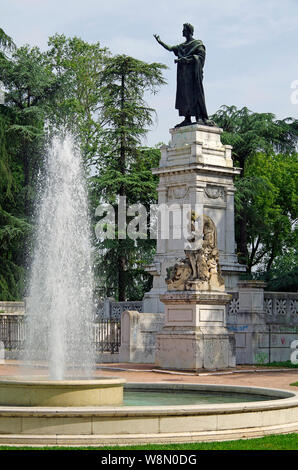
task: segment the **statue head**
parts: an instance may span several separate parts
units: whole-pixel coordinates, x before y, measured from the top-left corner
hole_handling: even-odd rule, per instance
[[[183,24],[183,36],[190,35],[192,36],[194,32],[194,28],[190,23],[187,23]]]

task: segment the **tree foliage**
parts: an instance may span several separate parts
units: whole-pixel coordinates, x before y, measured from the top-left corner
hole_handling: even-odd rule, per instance
[[[239,261],[247,265],[248,273],[258,268],[270,272],[274,259],[291,246],[290,235],[294,231],[297,214],[297,184],[294,179],[297,172],[298,119],[290,118],[279,120],[271,113],[255,113],[246,108],[238,109],[234,106],[223,106],[213,117],[218,126],[223,128],[222,142],[233,146],[233,152],[234,164],[242,168],[241,176],[236,181],[237,191],[235,195],[236,209],[236,233],[237,249]]]
[[[0,55],[0,76],[5,88],[5,103],[0,106],[0,174],[1,178],[0,211],[0,298],[4,300],[21,299],[24,293],[24,277],[27,266],[26,262],[29,248],[27,244],[28,235],[31,231],[32,216],[36,191],[36,179],[42,167],[44,140],[44,130],[47,107],[58,86],[57,82],[48,65],[45,55],[36,47],[24,46],[20,48],[12,48],[10,56]]]
[[[102,107],[102,89],[101,84],[102,76],[106,61],[110,54],[106,48],[101,47],[100,43],[90,44],[77,37],[67,38],[63,35],[56,35],[49,38],[48,45],[47,57],[50,62],[52,71],[58,79],[60,88],[52,107],[50,115],[51,121],[55,128],[68,130],[76,137],[87,167],[92,166],[97,154],[101,138],[101,130],[104,122],[101,111]]]
[[[107,49],[101,47],[100,43],[90,44],[77,37],[67,38],[63,35],[55,35],[49,39],[47,52],[42,52],[36,47],[23,46],[17,49],[9,37],[0,29],[0,47],[4,52],[0,56],[0,76],[5,88],[5,104],[0,107],[0,193],[0,298],[13,300],[21,297],[28,250],[25,239],[32,229],[34,202],[36,198],[36,186],[43,170],[43,156],[47,140],[57,129],[61,133],[69,130],[75,135],[84,157],[86,172],[89,177],[90,200],[92,214],[100,200],[115,201],[118,193],[127,194],[129,201],[140,200],[147,204],[156,197],[156,184],[150,170],[160,151],[140,148],[140,142],[151,122],[152,111],[143,100],[144,91],[155,91],[162,82],[161,64],[148,64],[123,56],[112,57]],[[125,286],[129,284],[128,295],[139,297],[149,278],[140,267],[141,261],[151,256],[152,242],[138,247],[129,240],[122,250],[126,263]],[[102,277],[104,269],[96,265],[104,285],[110,284],[109,275]],[[116,250],[107,250],[109,261],[120,247],[121,241]],[[121,88],[121,78],[125,77],[125,86]],[[119,285],[115,285],[115,292],[119,292]],[[4,50],[10,51],[9,57],[5,55]]]
[[[0,55],[1,57],[5,57],[5,52],[14,50],[16,47],[14,43],[12,38],[8,35],[5,32],[1,27],[0,29]]]
[[[117,216],[119,195],[125,197],[127,206],[142,203],[149,212],[150,204],[157,203],[157,177],[152,175],[151,168],[158,166],[160,155],[159,147],[151,148],[144,147],[143,139],[154,120],[154,111],[143,98],[147,92],[156,93],[164,82],[163,73],[164,65],[157,63],[150,64],[124,55],[113,55],[98,43],[90,44],[80,38],[56,34],[50,38],[45,53],[36,47],[24,46],[17,48],[12,40],[0,27],[0,77],[5,89],[5,103],[0,105],[0,300],[17,300],[22,298],[28,253],[28,235],[32,234],[34,221],[33,217],[38,181],[42,174],[45,146],[52,133],[70,131],[75,135],[83,156],[88,180],[91,212],[94,226],[98,220],[94,215],[97,205],[103,202],[113,205]],[[236,182],[236,234],[239,259],[256,275],[266,277],[270,287],[276,289],[293,290],[297,277],[297,192],[297,149],[298,121],[292,118],[277,120],[272,113],[254,113],[246,108],[238,109],[234,106],[224,106],[212,117],[223,130],[222,142],[233,146],[234,163],[244,169]],[[141,299],[150,288],[151,276],[144,271],[144,264],[151,262],[156,243],[148,237],[135,240],[123,237],[117,224],[115,240],[95,240],[97,251],[95,268],[102,295],[115,296],[118,300]],[[126,214],[126,224],[134,218]],[[147,236],[150,221],[148,217],[147,222]]]
[[[93,179],[98,197],[104,201],[114,205],[118,217],[117,196],[126,197],[127,205],[143,202],[149,207],[150,202],[156,201],[156,181],[153,177],[150,170],[159,157],[159,151],[142,149],[141,142],[149,127],[152,123],[154,110],[148,106],[144,100],[144,94],[149,91],[155,94],[164,81],[161,71],[166,67],[157,63],[149,64],[124,55],[118,55],[107,60],[102,79],[102,90],[103,96],[102,115],[104,119],[102,153],[96,163],[97,177]],[[133,297],[141,297],[148,287],[151,280],[144,270],[142,266],[148,259],[148,253],[152,253],[153,243],[151,239],[132,240],[120,237],[113,240],[105,240],[102,245],[103,257],[105,268],[108,272],[107,276],[114,287],[114,292],[119,300],[126,300],[130,290]],[[135,284],[132,279],[141,282],[142,289],[131,289]]]
[[[269,272],[276,257],[291,247],[296,228],[297,210],[297,185],[298,177],[297,154],[287,155],[276,154],[269,156],[262,153],[258,153],[248,159],[245,165],[245,177],[238,180],[236,184],[237,190],[237,214],[243,214],[247,222],[246,226],[248,246],[248,253],[247,264],[249,273],[256,267]]]

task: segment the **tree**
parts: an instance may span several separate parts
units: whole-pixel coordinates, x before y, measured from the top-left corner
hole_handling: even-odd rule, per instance
[[[146,189],[148,196],[154,192],[152,177],[149,173],[153,159],[156,159],[157,153],[153,151],[146,152],[140,148],[142,140],[153,121],[152,116],[155,111],[144,102],[144,92],[149,91],[156,93],[159,86],[165,82],[162,76],[164,65],[156,63],[149,64],[124,55],[118,55],[107,60],[102,79],[102,89],[103,97],[102,114],[105,124],[103,131],[103,138],[104,144],[100,148],[101,153],[96,166],[97,174],[93,181],[97,189],[95,193],[105,201],[114,204],[118,220],[117,205],[117,196],[126,197],[128,205],[136,201],[136,195],[143,193],[143,202]],[[129,280],[129,267],[137,266],[141,250],[141,242],[128,239],[121,239],[122,235],[117,232],[117,240],[105,240],[105,261],[110,260],[113,273],[116,278],[118,299],[121,301],[126,299]],[[146,169],[141,161],[141,157],[146,158]],[[147,178],[143,179],[145,171]]]
[[[13,151],[14,145],[8,131],[10,124],[10,117],[8,111],[4,105],[0,105],[0,300],[18,300],[22,298],[23,292],[23,283],[25,271],[23,265],[24,241],[31,228],[29,224],[24,220],[20,195],[22,190],[22,168],[15,159],[15,155]]]
[[[145,292],[151,290],[152,276],[144,271],[144,265],[148,264],[152,261],[155,250],[155,240],[150,239],[149,233],[150,217],[148,217],[145,238],[139,238],[135,240],[128,238],[118,240],[119,235],[120,229],[119,225],[116,226],[115,235],[115,239],[107,239],[103,241],[97,241],[98,252],[99,254],[96,264],[96,273],[101,285],[101,295],[106,296],[115,296],[119,298],[118,294],[119,290],[119,273],[117,270],[120,255],[125,257],[125,271],[122,276],[125,277],[125,298],[132,300],[141,300]],[[126,172],[127,194],[127,206],[134,204],[142,204],[146,209],[148,215],[150,212],[150,204],[157,204],[157,187],[158,181],[156,176],[152,175],[151,168],[158,166],[160,158],[160,150],[157,148],[146,148],[140,147],[136,153],[134,161]],[[98,195],[94,202],[99,200],[102,195],[107,184],[111,184],[114,177],[114,171],[108,171],[102,176],[94,177],[94,194]],[[117,216],[117,206],[114,200],[114,192],[109,195],[105,194],[104,201],[110,201],[114,205]],[[126,223],[129,224],[133,218],[126,215]]]
[[[288,249],[279,256],[274,259],[270,272],[266,273],[260,272],[258,277],[266,281],[266,289],[270,291],[297,292],[298,286],[298,254],[297,249],[298,245],[297,240],[297,233],[295,234],[296,240],[292,248]]]
[[[248,246],[247,267],[249,274],[255,268],[261,269],[267,273],[269,273],[276,258],[285,253],[293,246],[296,221],[298,216],[297,207],[297,185],[298,177],[297,154],[288,155],[280,154],[269,156],[258,152],[256,155],[249,157],[245,163],[244,176],[236,182],[237,192],[236,205],[238,209],[237,214],[243,214],[247,222],[246,229]]]
[[[274,154],[290,155],[296,152],[297,141],[298,137],[298,121],[292,118],[288,118],[278,121],[272,113],[255,113],[246,108],[238,109],[234,106],[222,106],[212,118],[219,127],[223,128],[222,142],[233,146],[233,157],[236,165],[243,169],[240,179],[244,180],[249,167],[248,159],[261,152],[269,160]],[[245,201],[244,192],[241,197],[240,191],[248,191],[249,185],[252,191],[251,178],[249,183],[249,180],[238,182],[238,194],[236,194],[236,202],[241,200],[242,203],[236,207],[236,216],[237,224],[236,237],[239,262],[250,265],[249,240],[247,229],[251,221],[247,220],[251,212],[245,210]]]
[[[15,50],[10,60],[0,59],[0,67],[2,80],[7,91],[6,93],[5,106],[10,115],[10,125],[7,132],[13,136],[14,146],[17,157],[22,164],[24,177],[23,188],[24,211],[27,218],[31,215],[34,196],[34,189],[35,177],[40,169],[42,155],[44,148],[44,125],[47,115],[47,104],[57,91],[59,84],[57,79],[51,71],[45,55],[36,47],[25,46]]]
[[[11,37],[5,33],[5,32],[1,27],[0,30],[0,46],[1,52],[0,50],[0,55],[2,58],[5,57],[5,52],[8,51],[13,51],[16,47]]]
[[[4,300],[14,300],[22,298],[24,286],[24,279],[26,263],[26,243],[28,234],[32,231],[31,219],[36,191],[36,185],[37,175],[42,168],[45,137],[44,130],[44,125],[47,114],[47,104],[58,88],[56,77],[52,74],[44,54],[37,48],[24,47],[12,50],[10,58],[0,54],[0,75],[6,91],[5,104],[0,105],[0,174],[1,178],[0,211],[0,298]]]
[[[58,79],[60,84],[60,88],[52,107],[50,115],[51,121],[55,128],[68,130],[77,138],[86,166],[91,167],[97,155],[97,150],[100,143],[103,120],[101,113],[102,97],[102,89],[101,84],[103,69],[109,54],[107,48],[101,47],[100,43],[90,44],[77,37],[67,38],[63,35],[57,35],[50,37],[48,42],[49,48],[47,56],[51,64],[51,69]]]

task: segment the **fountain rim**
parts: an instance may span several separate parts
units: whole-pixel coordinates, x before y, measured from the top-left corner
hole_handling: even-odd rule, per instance
[[[298,392],[288,390],[271,388],[247,386],[231,385],[186,383],[184,384],[170,384],[162,382],[130,382],[124,384],[124,389],[131,389],[138,390],[142,389],[159,391],[163,390],[186,391],[210,392],[239,393],[272,397],[272,400],[246,402],[200,405],[160,405],[150,406],[132,405],[134,406],[122,405],[82,406],[40,406],[0,405],[0,415],[29,415],[33,412],[35,416],[90,416],[145,416],[168,415],[197,415],[220,414],[259,411],[279,410],[287,408],[298,407]],[[0,386],[2,381],[0,378]]]
[[[57,379],[52,379],[47,376],[2,376],[0,379],[0,385],[9,385],[34,387],[35,386],[42,387],[53,386],[58,388],[62,388],[75,386],[76,388],[89,386],[87,388],[97,387],[99,384],[104,387],[105,385],[110,387],[115,386],[124,385],[127,381],[118,377],[99,377],[91,379],[78,377],[79,378],[71,377],[73,378]]]
[[[298,432],[298,393],[286,390],[230,385],[206,384],[172,384],[156,382],[133,382],[125,384],[126,388],[140,389],[142,387],[148,390],[162,388],[203,390],[260,393],[269,395],[268,401],[200,405],[148,406],[124,406],[114,405],[90,407],[66,407],[0,406],[0,444],[29,446],[36,445],[75,446],[133,445],[151,443],[175,443],[201,441],[213,441],[259,437],[270,434]],[[275,399],[270,401],[270,396]]]

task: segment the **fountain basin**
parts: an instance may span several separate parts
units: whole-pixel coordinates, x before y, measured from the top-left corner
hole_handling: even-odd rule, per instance
[[[86,379],[74,378],[63,380],[52,380],[40,377],[3,377],[0,381],[0,405],[9,406],[30,406],[69,407],[121,405],[123,401],[123,387],[125,380],[114,378],[101,378],[89,380]]]
[[[125,389],[139,391],[144,390],[149,391],[166,390],[175,393],[188,391],[202,393],[230,393],[259,395],[261,397],[267,396],[268,400],[247,402],[217,404],[162,406],[73,406],[69,407],[57,406],[0,406],[0,444],[45,445],[85,445],[92,446],[138,444],[146,443],[189,442],[225,440],[265,436],[263,435],[298,432],[298,393],[291,391],[253,387],[201,384],[139,383],[126,383]]]

